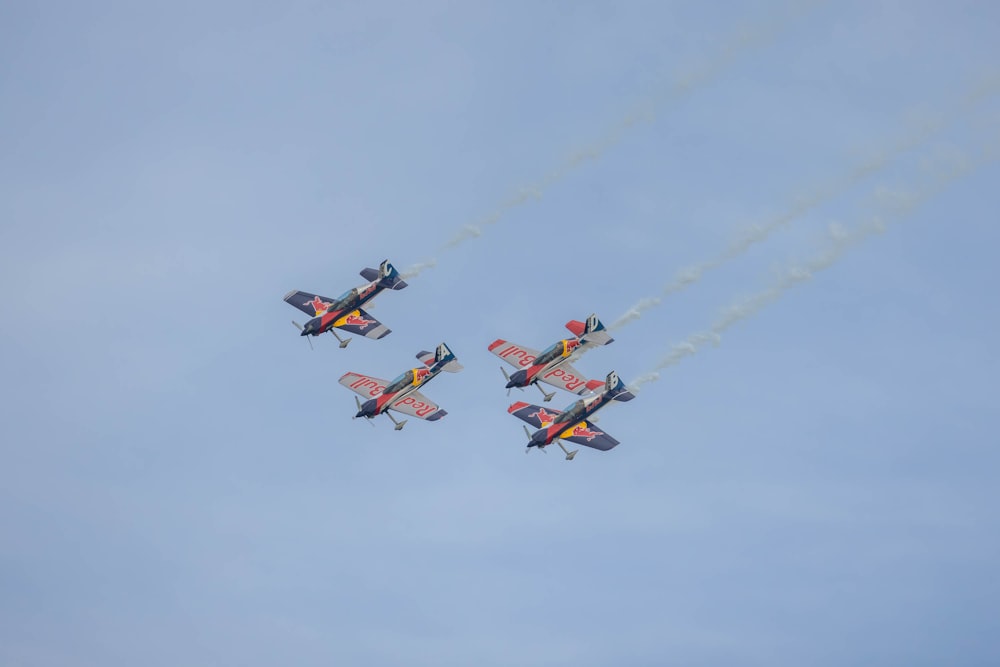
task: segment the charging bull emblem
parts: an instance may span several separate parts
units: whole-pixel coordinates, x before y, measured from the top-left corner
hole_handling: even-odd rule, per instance
[[[536,417],[543,425],[551,424],[554,420],[557,415],[556,413],[551,413],[547,412],[544,408],[540,408],[535,412],[527,416],[530,417]]]
[[[315,316],[318,316],[324,313],[332,304],[322,301],[319,297],[315,297],[310,301],[306,302],[305,306],[311,306],[315,312]]]
[[[347,315],[340,324],[340,326],[355,326],[360,329],[364,329],[371,324],[375,324],[375,320],[365,318],[361,316],[356,312]]]
[[[569,437],[583,437],[588,441],[592,441],[596,437],[600,435],[604,435],[604,433],[598,430],[592,429],[581,423],[574,427]]]

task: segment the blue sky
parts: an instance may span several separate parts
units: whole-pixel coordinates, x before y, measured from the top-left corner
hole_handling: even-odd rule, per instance
[[[995,664],[1000,607],[995,377],[997,202],[997,9],[988,3],[846,2],[810,6],[779,3],[52,3],[6,3],[0,10],[0,275],[4,287],[0,467],[0,663],[15,665],[247,664],[594,665]],[[563,335],[562,323],[597,312],[606,323],[760,229],[775,230],[615,332],[616,341],[577,363],[589,376],[641,377],[689,339],[831,250],[831,230],[863,230],[875,215],[887,225],[872,235],[644,385],[637,400],[605,410],[599,423],[623,443],[610,453],[583,450],[571,464],[555,453],[524,455],[524,438],[488,343],[500,336],[540,349]],[[298,314],[280,299],[291,288],[337,296],[385,257],[402,269],[436,259],[404,291],[381,296],[372,312],[394,331],[382,341],[356,340],[345,351],[323,338],[311,352],[288,322]],[[411,421],[403,431],[352,421],[354,399],[335,379],[348,370],[393,378],[441,340],[449,343],[466,370],[434,380],[425,392],[450,413],[438,423]],[[904,217],[886,203],[929,193],[960,165],[973,166]],[[470,224],[482,235],[446,248]]]

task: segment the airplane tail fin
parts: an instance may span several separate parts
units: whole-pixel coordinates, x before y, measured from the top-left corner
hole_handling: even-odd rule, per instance
[[[384,260],[380,265],[378,272],[379,285],[384,288],[396,290],[400,290],[406,287],[407,283],[402,280],[399,273],[388,260]]]
[[[441,370],[454,373],[463,370],[464,367],[458,362],[455,355],[445,343],[441,343],[434,352],[422,351],[416,355],[421,362],[428,366],[432,366],[441,365]]]
[[[615,371],[611,371],[607,376],[605,383],[605,389],[612,399],[623,402],[632,400],[635,396],[618,376]]]
[[[579,338],[581,342],[587,345],[606,345],[614,341],[596,315],[592,313],[585,322],[573,320],[565,324],[566,328]]]

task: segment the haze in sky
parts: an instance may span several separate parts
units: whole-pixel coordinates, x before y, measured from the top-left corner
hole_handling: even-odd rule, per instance
[[[995,636],[1000,600],[997,306],[1000,13],[990,2],[636,2],[335,3],[8,3],[0,7],[0,338],[0,663],[7,665],[735,665],[990,665],[1000,661]],[[510,393],[488,344],[499,337],[542,350],[595,311],[616,337],[573,363],[592,379],[614,370],[639,390],[636,400],[602,410],[598,426],[622,442],[612,451],[525,453],[526,436],[508,404],[542,399],[535,388]],[[387,258],[408,275],[409,288],[379,296],[372,311],[393,333],[339,348],[331,336],[301,341],[282,296],[294,288],[333,297],[364,281],[357,273]],[[449,414],[435,423],[352,420],[355,399],[336,380],[347,371],[394,378],[443,341],[465,366],[422,390]],[[550,406],[561,409],[577,397],[560,391]]]

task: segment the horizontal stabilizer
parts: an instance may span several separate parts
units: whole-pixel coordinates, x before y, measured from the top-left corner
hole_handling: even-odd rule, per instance
[[[627,389],[623,391],[614,395],[613,400],[624,402],[632,400],[636,396],[632,392]]]
[[[590,345],[607,345],[614,341],[595,314],[591,314],[585,322],[573,320],[567,322],[565,326],[569,330],[584,343]]]

